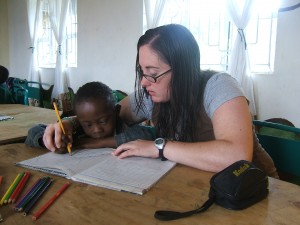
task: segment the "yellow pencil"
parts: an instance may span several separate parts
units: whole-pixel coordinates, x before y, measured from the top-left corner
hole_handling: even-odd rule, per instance
[[[64,134],[66,134],[65,130],[63,126],[62,121],[60,117],[59,112],[57,107],[56,102],[53,102],[53,104],[58,120],[63,133]],[[67,148],[70,155],[72,154],[71,151],[70,143],[68,143]]]
[[[7,197],[10,193],[14,186],[14,185],[18,179],[21,175],[22,174],[18,174],[10,186],[7,190],[0,202],[0,206],[2,206]],[[5,203],[7,203],[6,201]]]

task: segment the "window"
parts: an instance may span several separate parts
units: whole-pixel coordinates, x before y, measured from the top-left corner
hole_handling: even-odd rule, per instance
[[[208,0],[204,1],[194,0],[167,0],[158,25],[173,23],[181,24],[190,29],[199,44],[201,57],[201,69],[210,69],[224,71],[228,70],[228,64],[231,50],[237,33],[237,29],[231,20],[227,12],[226,0]],[[257,1],[259,4],[255,6],[254,12],[257,12],[252,17],[247,27],[244,32],[246,39],[249,56],[250,70],[254,73],[271,73],[273,70],[273,64],[274,60],[277,22],[277,11],[278,1],[266,0]],[[156,0],[152,0],[151,10],[154,9]],[[144,30],[146,30],[146,21],[144,15]]]
[[[37,47],[38,63],[38,67],[54,68],[56,64],[56,60],[57,52],[60,51],[53,32],[49,16],[49,7],[48,0],[41,0],[41,21],[38,33]],[[66,48],[66,52],[61,52],[66,58],[66,67],[77,67],[77,0],[70,0],[66,21],[66,38],[64,41]]]

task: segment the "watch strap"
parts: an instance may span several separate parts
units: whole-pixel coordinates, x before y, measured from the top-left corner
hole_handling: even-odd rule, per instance
[[[165,161],[169,159],[165,158],[163,153],[164,151],[165,146],[166,146],[167,141],[165,138],[165,143],[163,147],[161,149],[157,149],[159,150],[159,156],[161,159],[161,161]]]

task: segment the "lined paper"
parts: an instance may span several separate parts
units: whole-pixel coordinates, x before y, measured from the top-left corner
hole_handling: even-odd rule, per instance
[[[125,191],[142,195],[152,187],[162,177],[174,167],[176,163],[169,161],[162,161],[159,159],[146,158],[140,157],[130,157],[122,159],[119,159],[111,154],[113,149],[109,148],[104,148],[102,149],[87,149],[74,151],[72,156],[65,154],[58,154],[50,152],[40,156],[20,162],[16,163],[16,165],[43,172],[65,177],[72,180],[92,185],[120,191]]]

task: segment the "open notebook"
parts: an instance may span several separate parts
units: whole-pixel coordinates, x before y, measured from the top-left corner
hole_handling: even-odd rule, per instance
[[[2,121],[14,119],[12,116],[1,115],[0,113],[0,121]]]
[[[142,195],[147,191],[163,176],[176,165],[174,162],[157,159],[138,157],[130,157],[122,159],[119,159],[111,154],[112,149],[108,148],[104,148],[102,149],[87,149],[74,151],[71,156],[67,154],[57,154],[50,152],[37,157],[35,157],[15,164],[19,166],[65,177],[72,180],[88,184],[120,191],[126,191]]]

